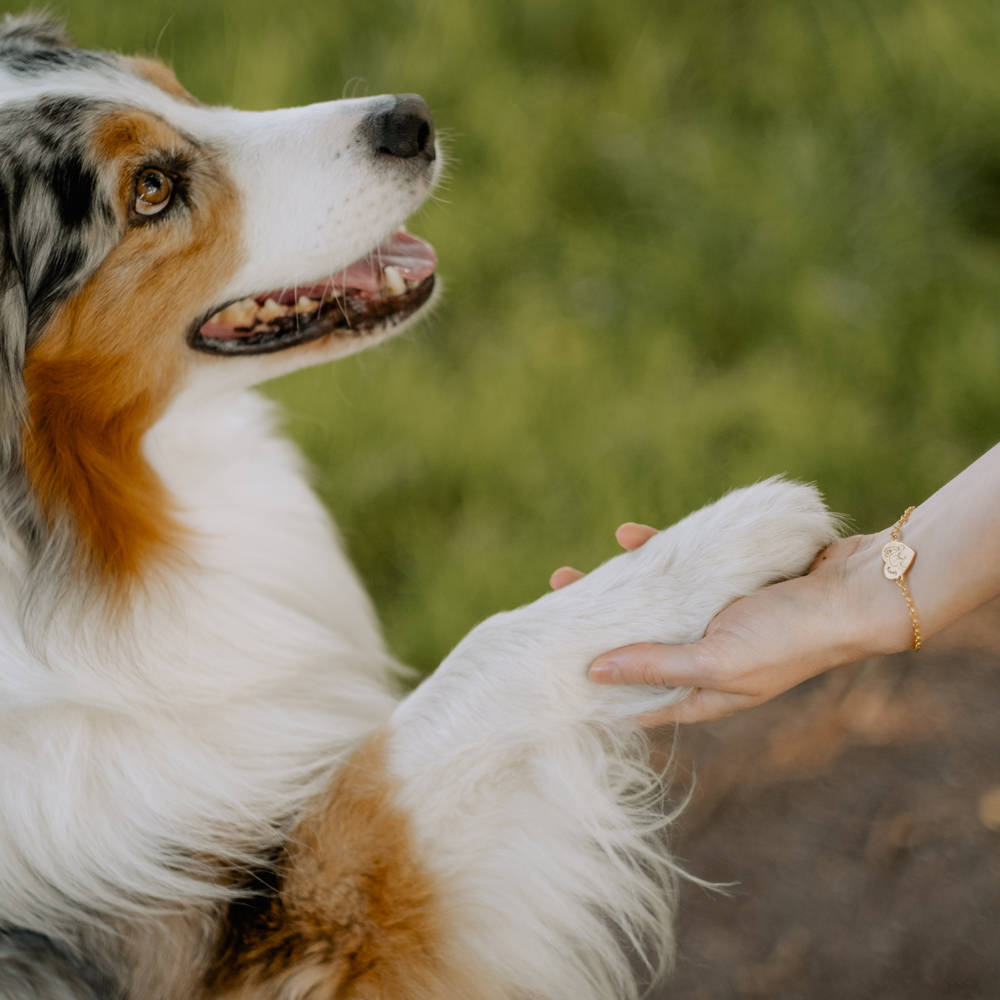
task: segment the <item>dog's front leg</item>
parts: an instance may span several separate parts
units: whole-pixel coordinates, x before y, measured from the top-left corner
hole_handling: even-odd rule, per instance
[[[662,782],[646,763],[646,741],[630,718],[685,694],[662,689],[618,689],[589,683],[587,663],[609,648],[632,642],[692,640],[728,602],[776,579],[801,573],[835,533],[832,520],[813,489],[772,480],[734,493],[667,530],[636,552],[619,556],[584,579],[517,611],[495,616],[470,633],[429,680],[401,705],[386,728],[357,754],[289,842],[280,891],[250,933],[231,939],[215,968],[214,994],[249,998],[383,998],[389,1000],[554,998],[599,1000],[637,996],[636,956],[645,957],[646,979],[664,967],[670,956],[673,866],[663,840]]]

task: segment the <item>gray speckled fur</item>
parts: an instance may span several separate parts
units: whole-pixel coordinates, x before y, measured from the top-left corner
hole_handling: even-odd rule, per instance
[[[40,935],[24,932],[0,933],[0,1000],[121,1000],[122,995],[109,980],[87,964],[57,947]]]
[[[46,546],[47,529],[26,487],[20,461],[21,444],[26,408],[23,374],[24,356],[60,302],[81,286],[102,261],[120,235],[102,179],[88,157],[89,124],[104,106],[94,101],[64,96],[19,99],[17,77],[53,75],[85,58],[93,58],[106,67],[114,57],[71,49],[61,28],[36,16],[15,19],[8,16],[0,29],[0,69],[8,75],[6,86],[0,76],[0,530],[11,543],[23,545],[30,563],[40,558]]]

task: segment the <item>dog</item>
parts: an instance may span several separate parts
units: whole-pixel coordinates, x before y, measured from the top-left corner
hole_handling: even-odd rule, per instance
[[[631,642],[691,640],[732,599],[803,571],[835,534],[835,525],[814,488],[775,479],[732,493],[564,589],[478,625],[415,692],[403,698],[373,610],[293,447],[276,432],[273,408],[249,388],[260,381],[357,352],[392,337],[434,306],[435,251],[401,227],[434,189],[442,162],[428,105],[416,95],[379,96],[255,114],[201,105],[160,62],[76,49],[57,24],[34,15],[5,21],[0,38],[0,994],[4,1000],[430,998],[632,998],[668,964],[675,865],[664,842],[663,785],[634,716],[684,697],[685,691],[591,685],[585,670],[597,653]]]

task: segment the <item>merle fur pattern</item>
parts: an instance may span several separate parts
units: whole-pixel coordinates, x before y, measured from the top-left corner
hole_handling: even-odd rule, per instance
[[[19,931],[0,934],[0,999],[5,1000],[123,1000],[123,995],[112,980],[77,957],[59,948],[47,939],[37,934]]]
[[[109,198],[87,148],[90,125],[101,107],[97,102],[65,96],[41,97],[25,102],[4,86],[3,75],[55,73],[85,57],[100,60],[111,58],[68,48],[68,41],[59,27],[34,17],[15,19],[8,16],[0,30],[0,521],[11,542],[25,544],[30,555],[39,556],[45,540],[44,524],[26,489],[19,462],[26,409],[23,373],[25,354],[43,330],[57,305],[80,287],[98,266],[120,236]]]

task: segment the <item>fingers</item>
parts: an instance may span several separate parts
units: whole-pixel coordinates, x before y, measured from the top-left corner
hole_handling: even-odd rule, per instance
[[[550,580],[550,585],[553,590],[558,590],[584,577],[584,573],[571,567],[561,567],[552,573]]]
[[[614,650],[597,658],[591,666],[590,677],[594,682],[611,684],[626,683],[671,687],[686,687],[694,689],[684,701],[639,717],[636,722],[645,727],[720,719],[758,703],[761,699],[752,694],[726,691],[706,686],[720,679],[710,639],[702,639],[695,643],[676,645],[638,644]]]
[[[626,522],[617,529],[615,536],[620,545],[628,551],[632,551],[640,547],[647,541],[659,532],[655,529],[648,526],[632,522]]]
[[[590,671],[590,678],[599,683],[632,683],[672,687],[694,687],[684,701],[636,718],[639,725],[648,728],[661,725],[679,723],[683,724],[721,719],[756,703],[754,697],[694,685],[704,683],[707,675],[707,658],[700,653],[704,639],[697,643],[673,646],[650,644],[639,644],[613,651],[595,660]]]
[[[598,683],[613,684],[640,684],[654,686],[701,687],[711,680],[711,665],[703,654],[702,642],[679,645],[665,645],[646,643],[623,647],[601,655],[593,661],[590,670],[590,679]]]
[[[643,525],[631,522],[627,522],[619,527],[616,533],[616,538],[623,548],[630,551],[637,549],[657,533],[656,529]],[[582,578],[585,574],[571,567],[560,567],[550,577],[550,585],[553,590],[558,590]]]

